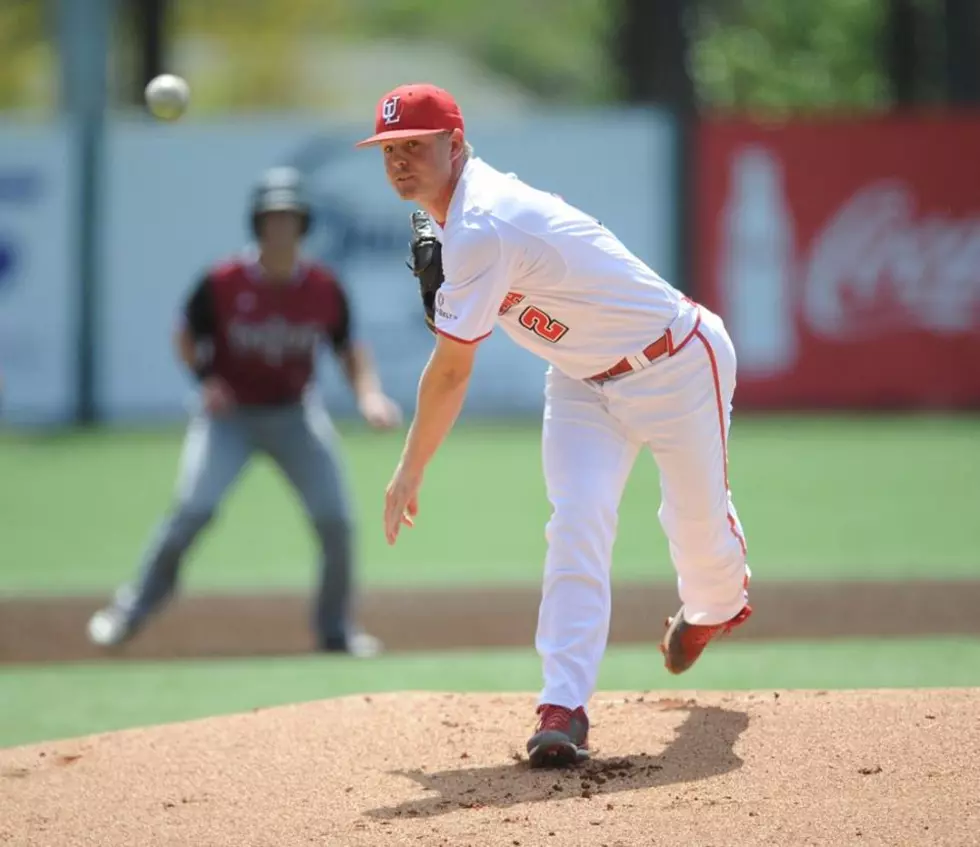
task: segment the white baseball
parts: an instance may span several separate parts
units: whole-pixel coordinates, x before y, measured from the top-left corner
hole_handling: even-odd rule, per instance
[[[189,86],[183,78],[172,74],[162,74],[157,76],[148,83],[145,89],[145,98],[149,110],[156,118],[166,121],[175,121],[183,115],[189,105],[190,91]]]

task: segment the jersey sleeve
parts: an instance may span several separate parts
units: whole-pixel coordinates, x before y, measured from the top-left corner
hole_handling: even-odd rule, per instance
[[[335,280],[332,287],[335,289],[336,309],[327,327],[327,335],[334,351],[339,352],[347,348],[353,340],[353,321],[350,300],[342,284]]]
[[[435,308],[435,325],[438,333],[464,343],[476,343],[487,337],[491,332],[498,315],[500,305],[510,286],[499,234],[492,226],[481,222],[481,226],[464,229],[443,247],[443,268],[445,280],[436,295]]]
[[[184,304],[181,317],[184,325],[195,338],[208,338],[214,335],[216,328],[216,322],[212,280],[210,274],[205,274],[192,289]]]

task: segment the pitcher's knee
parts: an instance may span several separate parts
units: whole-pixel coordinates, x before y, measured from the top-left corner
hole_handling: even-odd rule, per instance
[[[592,570],[604,571],[608,568],[617,526],[617,511],[596,501],[583,501],[575,504],[558,504],[546,526],[546,537],[549,548],[548,562],[549,570],[566,569],[580,576]]]
[[[593,552],[597,555],[605,556],[611,553],[613,540],[615,536],[617,519],[615,509],[604,508],[598,503],[584,503],[567,506],[561,506],[555,509],[545,529],[545,535],[550,545],[562,544],[571,545]]]
[[[745,556],[745,542],[739,525],[732,516],[722,511],[707,518],[680,517],[676,512],[661,508],[659,518],[663,529],[672,546],[689,556],[701,559],[725,559],[738,555]]]
[[[587,498],[570,503],[559,503],[554,508],[547,527],[549,532],[558,531],[585,534],[606,534],[615,530],[617,521],[617,508],[604,503],[600,499]]]

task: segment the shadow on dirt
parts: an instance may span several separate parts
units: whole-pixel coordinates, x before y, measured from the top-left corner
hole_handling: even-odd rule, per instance
[[[416,782],[433,796],[365,812],[367,816],[376,819],[426,818],[447,814],[462,808],[507,807],[519,804],[561,800],[573,797],[602,797],[621,792],[693,782],[724,774],[740,768],[744,762],[734,753],[734,744],[749,725],[748,715],[743,712],[691,704],[677,708],[688,712],[686,719],[676,730],[676,737],[658,754],[639,752],[615,758],[596,757],[577,767],[555,770],[532,770],[523,758],[511,765],[455,769],[431,773],[417,770],[394,772]]]

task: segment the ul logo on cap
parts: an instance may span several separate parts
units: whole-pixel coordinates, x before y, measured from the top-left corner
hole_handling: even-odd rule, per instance
[[[385,124],[389,125],[398,123],[400,119],[398,112],[398,105],[400,100],[400,96],[396,95],[384,101],[382,105],[381,114]]]

